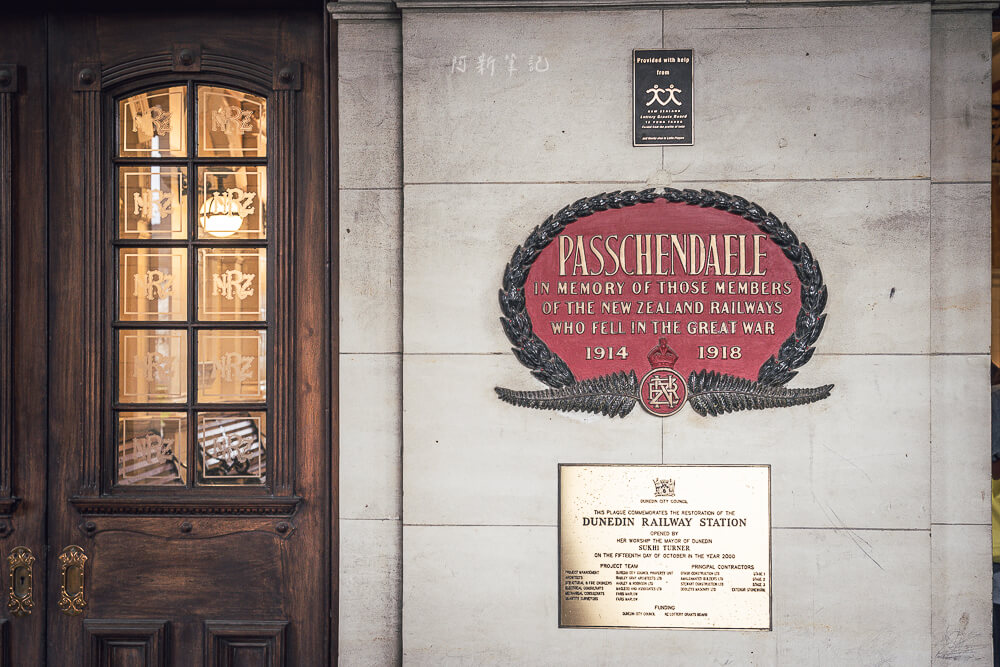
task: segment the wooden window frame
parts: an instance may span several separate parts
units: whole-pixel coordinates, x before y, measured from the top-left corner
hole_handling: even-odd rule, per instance
[[[83,160],[82,188],[99,196],[85,198],[82,216],[86,233],[84,275],[81,295],[84,316],[80,333],[86,351],[81,394],[85,415],[81,441],[81,469],[79,491],[70,501],[82,515],[291,516],[302,499],[295,495],[294,467],[295,373],[292,351],[295,327],[294,276],[295,244],[293,166],[295,162],[294,126],[296,93],[302,77],[298,63],[271,65],[237,60],[223,53],[202,52],[196,45],[176,45],[171,53],[160,53],[105,67],[91,62],[76,65],[76,93],[85,96],[85,114],[81,120]],[[268,106],[267,185],[268,198],[267,271],[267,478],[264,485],[149,487],[116,485],[117,423],[114,417],[117,350],[112,322],[117,320],[115,261],[117,228],[117,129],[115,121],[118,100],[136,92],[185,82],[188,95],[196,95],[197,85],[215,85],[247,91],[265,98]],[[197,200],[195,183],[188,183],[189,213]],[[188,133],[196,126],[196,107],[188,108]],[[209,162],[190,155],[177,161],[192,166]],[[195,313],[189,313],[188,330],[194,332]],[[197,397],[189,395],[187,406],[195,406]],[[196,439],[197,424],[187,425]],[[188,460],[191,478],[196,461]],[[188,359],[189,369],[197,364],[197,359]],[[187,239],[182,247],[198,246]],[[198,224],[189,214],[189,225]],[[189,146],[198,140],[190,135]],[[195,268],[189,265],[189,280]]]

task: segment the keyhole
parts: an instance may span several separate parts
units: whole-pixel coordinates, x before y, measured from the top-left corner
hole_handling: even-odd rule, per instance
[[[29,578],[27,568],[22,565],[14,570],[14,593],[17,598],[24,599],[29,593],[28,585],[29,583]]]

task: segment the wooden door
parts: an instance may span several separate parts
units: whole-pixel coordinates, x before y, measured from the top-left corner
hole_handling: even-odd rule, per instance
[[[15,315],[0,332],[15,354],[0,382],[4,421],[0,422],[0,565],[8,583],[8,550],[21,545],[33,553],[31,610],[0,622],[0,661],[18,665],[322,665],[331,661],[333,544],[329,344],[330,300],[323,14],[316,12],[196,12],[25,16],[0,27],[0,62],[13,62],[20,90],[10,95],[0,66],[0,242],[11,276],[0,273],[2,306]],[[20,567],[17,594],[23,596],[25,567]]]
[[[0,665],[45,665],[46,621],[45,573],[47,444],[47,311],[46,190],[47,154],[44,123],[46,103],[46,28],[43,16],[7,15],[0,23],[0,253],[0,583],[3,593],[0,615]],[[10,595],[16,576],[18,588]]]

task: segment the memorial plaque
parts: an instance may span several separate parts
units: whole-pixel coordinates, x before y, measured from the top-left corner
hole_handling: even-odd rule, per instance
[[[633,72],[634,94],[633,104],[634,146],[694,145],[693,131],[694,96],[693,85],[693,49],[635,49],[633,53]]]
[[[521,391],[497,387],[498,398],[520,407],[598,413],[622,418],[639,403],[651,415],[667,418],[689,405],[703,417],[738,411],[795,406],[827,398],[833,385],[797,389],[785,386],[812,355],[826,317],[827,289],[814,253],[776,216],[740,197],[720,192],[667,189],[605,193],[579,200],[545,219],[514,252],[504,271],[500,293],[501,324],[517,358],[549,389]]]
[[[770,465],[587,465],[559,465],[559,627],[594,628],[677,628],[771,630]]]

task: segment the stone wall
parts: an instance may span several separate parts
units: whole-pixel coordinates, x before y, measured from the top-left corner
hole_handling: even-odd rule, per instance
[[[340,653],[342,664],[664,664],[689,665],[990,664],[990,560],[988,459],[990,7],[983,5],[884,4],[852,6],[765,3],[705,7],[644,3],[534,1],[523,3],[408,0],[395,3],[334,3],[339,52],[341,533]],[[689,410],[663,421],[638,413],[621,420],[518,409],[497,401],[492,387],[537,385],[515,359],[498,323],[497,289],[509,254],[546,215],[585,195],[665,185],[723,190],[757,202],[789,223],[820,260],[830,293],[828,325],[793,386],[837,385],[829,400],[780,411],[745,412],[706,421]],[[557,463],[767,463],[772,465],[773,632],[558,629]],[[631,147],[631,50],[662,47],[695,49],[695,146]]]
[[[342,665],[391,665],[400,663],[400,636],[402,549],[401,462],[402,280],[402,218],[401,45],[398,15],[377,9],[337,25],[339,121],[340,283],[340,495],[340,629],[339,652]]]

